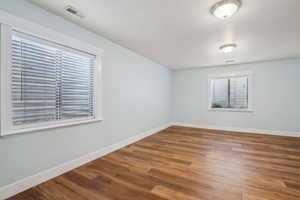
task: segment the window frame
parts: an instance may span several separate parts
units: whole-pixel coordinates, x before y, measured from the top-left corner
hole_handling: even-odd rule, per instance
[[[213,74],[208,76],[208,110],[211,111],[220,111],[239,112],[254,112],[253,107],[253,72],[249,71],[241,71],[239,72],[224,73],[218,74]],[[213,95],[213,81],[217,79],[223,79],[238,78],[241,77],[247,77],[248,79],[248,108],[214,108],[212,107]]]
[[[0,136],[4,136],[47,129],[89,123],[103,121],[102,110],[102,73],[101,58],[103,54],[103,50],[92,45],[83,42],[34,23],[28,21],[0,11],[0,29],[1,34],[0,39],[1,55],[0,53],[1,63],[0,79],[1,89],[1,101],[0,105],[1,125]],[[12,38],[13,30],[30,35],[55,44],[91,54],[96,56],[96,66],[94,82],[95,102],[95,109],[93,117],[88,117],[73,119],[61,120],[31,124],[26,125],[14,126],[12,122],[12,110],[11,89],[12,57],[11,53],[12,43]]]

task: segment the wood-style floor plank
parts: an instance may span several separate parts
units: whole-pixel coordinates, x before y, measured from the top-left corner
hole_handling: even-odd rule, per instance
[[[173,126],[160,132],[71,171],[10,198],[10,200],[300,200],[300,138],[222,131]]]

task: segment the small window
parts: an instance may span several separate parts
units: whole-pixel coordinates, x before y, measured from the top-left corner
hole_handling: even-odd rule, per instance
[[[252,111],[252,100],[251,85],[252,77],[250,72],[245,72],[243,73],[239,73],[225,74],[210,76],[209,81],[209,109],[214,110],[221,110],[242,111]]]
[[[2,113],[3,117],[5,111],[9,117],[2,125],[1,135],[5,135],[10,134],[38,129],[48,128],[85,122],[95,120],[99,114],[96,109],[97,95],[96,96],[97,72],[97,56],[83,51],[65,46],[30,35],[9,29],[7,33],[9,33],[9,45],[5,48],[8,52],[2,55],[10,58],[5,66],[7,69],[5,87],[9,88],[6,96],[1,99],[6,104],[7,108]]]

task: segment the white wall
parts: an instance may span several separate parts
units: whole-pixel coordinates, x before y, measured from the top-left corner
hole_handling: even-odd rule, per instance
[[[104,49],[103,66],[103,110],[104,121],[99,123],[89,124],[72,127],[61,128],[0,138],[0,187],[9,184],[26,177],[56,166],[107,146],[143,132],[170,122],[171,72],[166,68],[134,53],[84,29],[61,18],[51,14],[23,0],[0,0],[0,9],[18,16],[35,22],[57,31],[97,46]]]
[[[299,121],[300,117],[300,59],[289,60],[236,65],[228,67],[204,68],[200,69],[180,70],[173,72],[173,86],[172,90],[173,96],[172,108],[173,112],[173,121],[176,122],[200,126],[221,127],[230,127],[248,129],[284,131],[292,131],[299,132],[300,137],[300,125]],[[249,71],[253,71],[254,112],[250,113],[230,112],[208,111],[208,75],[211,74],[235,71]]]

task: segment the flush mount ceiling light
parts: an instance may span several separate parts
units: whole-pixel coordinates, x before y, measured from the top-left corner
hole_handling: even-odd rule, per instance
[[[233,51],[237,46],[236,44],[224,44],[226,45],[222,45],[219,49],[225,53],[229,53]]]
[[[241,1],[239,0],[224,0],[215,4],[210,10],[212,14],[218,18],[223,19],[225,19],[231,16],[236,13],[239,9],[241,5]]]

